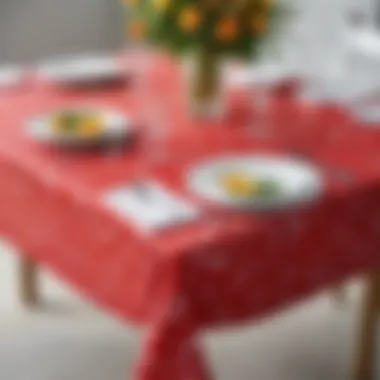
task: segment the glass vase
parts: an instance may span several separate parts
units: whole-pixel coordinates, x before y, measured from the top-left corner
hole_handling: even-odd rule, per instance
[[[221,59],[211,51],[203,50],[187,58],[185,62],[186,81],[188,105],[192,117],[202,119],[217,120],[223,117],[225,109],[225,88],[223,78],[223,67]]]

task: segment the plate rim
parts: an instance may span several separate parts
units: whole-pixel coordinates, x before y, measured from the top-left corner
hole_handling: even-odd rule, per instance
[[[83,58],[52,61],[41,65],[37,70],[39,78],[60,83],[72,83],[89,82],[99,80],[106,80],[114,78],[122,77],[124,72],[122,67],[115,58],[109,57],[83,57]],[[112,70],[107,71],[106,74],[102,73],[98,74],[82,72],[80,75],[71,73],[66,73],[62,75],[62,72],[58,72],[68,65],[78,65],[87,61],[107,61],[113,66]]]
[[[319,197],[325,189],[325,183],[323,173],[319,170],[317,166],[310,162],[297,159],[288,154],[274,153],[270,154],[266,153],[245,153],[240,154],[229,154],[216,156],[211,159],[205,159],[193,166],[189,168],[186,174],[186,180],[187,188],[197,197],[209,202],[223,206],[240,210],[253,211],[271,211],[282,210],[308,204]],[[277,200],[269,199],[235,199],[226,197],[217,199],[209,195],[203,194],[198,190],[194,179],[196,175],[201,169],[223,161],[232,160],[247,160],[251,158],[277,161],[279,162],[285,159],[288,163],[293,162],[309,171],[313,176],[313,180],[315,181],[315,185],[312,191],[308,191],[306,196],[302,197],[297,196],[286,199],[282,198]]]

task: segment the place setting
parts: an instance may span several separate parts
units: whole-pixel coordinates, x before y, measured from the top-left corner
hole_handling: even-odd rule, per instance
[[[249,154],[217,157],[193,168],[186,175],[187,185],[192,193],[199,197],[212,203],[246,212],[269,212],[285,210],[290,207],[304,206],[311,203],[323,194],[324,184],[323,175],[317,167],[302,160],[281,155],[261,154]]]
[[[108,150],[114,147],[127,147],[131,148],[135,143],[137,136],[137,126],[135,120],[124,113],[112,108],[97,106],[71,106],[60,108],[44,113],[36,115],[27,121],[25,127],[25,133],[30,140],[39,145],[77,153],[99,150]]]
[[[126,88],[133,78],[133,73],[131,68],[128,69],[126,65],[121,62],[118,58],[104,55],[94,55],[96,54],[76,57],[61,58],[57,58],[39,65],[36,70],[36,76],[39,81],[52,84],[60,88],[70,90],[91,90],[113,88]]]
[[[324,173],[318,167],[304,160],[278,154],[249,153],[229,155],[220,154],[201,161],[185,170],[181,178],[174,183],[165,178],[143,175],[141,180],[134,181],[106,191],[102,197],[103,204],[143,233],[153,234],[188,225],[200,220],[207,219],[216,212],[237,212],[249,217],[251,215],[280,213],[290,209],[308,207],[319,201],[324,195],[326,183]]]

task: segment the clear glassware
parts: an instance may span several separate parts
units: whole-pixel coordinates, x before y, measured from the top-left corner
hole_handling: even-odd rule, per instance
[[[268,84],[261,83],[249,89],[250,96],[251,100],[254,110],[254,116],[252,120],[248,126],[248,132],[251,137],[255,139],[265,139],[271,137],[272,133],[270,121],[271,119],[271,98],[270,89]]]
[[[154,82],[159,73],[154,61],[147,59],[150,63],[145,66],[145,74],[142,75],[140,86],[140,106],[143,111],[144,126],[143,135],[144,155],[143,159],[148,166],[153,166],[163,164],[167,158],[168,117],[167,117],[170,113],[168,107],[169,107],[159,96],[155,87],[156,83]],[[153,74],[151,70],[156,70]]]
[[[277,56],[266,53],[264,53],[261,60],[253,63],[253,68],[248,70],[248,87],[250,102],[253,107],[253,115],[247,127],[247,131],[250,136],[255,139],[269,139],[274,137],[274,131],[272,123],[273,119],[273,97],[272,88],[276,80],[286,67],[283,66],[277,54]],[[272,49],[270,53],[275,52]]]
[[[147,110],[149,114],[148,120],[148,124],[146,127],[146,145],[147,151],[145,152],[146,158],[153,166],[157,164],[162,164],[166,161],[168,152],[167,149],[167,139],[168,135],[165,115],[165,111],[161,105],[154,102]]]

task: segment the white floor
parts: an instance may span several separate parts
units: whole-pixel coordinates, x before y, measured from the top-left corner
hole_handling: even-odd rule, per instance
[[[24,311],[18,303],[16,289],[16,254],[5,246],[0,252],[0,380],[124,380],[130,378],[130,371],[139,349],[140,333],[102,313],[93,309],[62,284],[45,274],[43,280],[43,294],[46,304],[41,310],[33,312]],[[359,284],[351,284],[349,288],[349,300],[345,306],[336,305],[329,294],[322,295],[263,324],[207,336],[205,342],[213,368],[219,380],[344,380],[349,379],[358,306]]]

